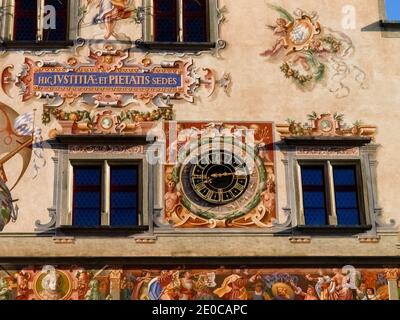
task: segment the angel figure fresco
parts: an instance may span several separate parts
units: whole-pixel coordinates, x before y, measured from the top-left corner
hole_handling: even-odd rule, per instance
[[[90,5],[94,4],[98,9],[98,13],[94,19],[94,23],[104,23],[106,28],[106,34],[103,36],[106,40],[113,36],[118,39],[118,34],[114,31],[118,20],[126,19],[132,16],[133,10],[132,11],[133,0],[88,0],[87,4]]]
[[[293,14],[289,13],[286,9],[275,5],[268,4],[269,8],[275,11],[279,16],[273,26],[268,26],[272,31],[276,39],[273,45],[260,54],[260,56],[266,57],[271,61],[281,60],[282,63],[280,68],[286,78],[293,80],[301,89],[313,89],[317,83],[322,83],[329,86],[330,91],[336,94],[338,98],[346,97],[351,91],[346,81],[348,77],[352,76],[353,80],[359,84],[361,88],[365,89],[365,85],[366,75],[358,66],[350,65],[347,61],[353,54],[355,50],[352,41],[348,36],[341,32],[335,31],[320,24],[318,16],[316,12],[309,13],[300,9],[295,10]],[[322,81],[328,78],[332,82],[328,84]]]

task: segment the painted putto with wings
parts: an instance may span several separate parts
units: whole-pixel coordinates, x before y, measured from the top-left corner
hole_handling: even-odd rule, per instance
[[[270,8],[279,14],[274,26],[268,26],[273,32],[273,34],[276,38],[275,43],[269,48],[259,55],[269,58],[271,61],[282,60],[281,70],[284,74],[286,78],[291,79],[302,89],[313,89],[315,85],[328,77],[331,82],[330,87],[330,91],[334,93],[339,97],[345,97],[350,93],[350,89],[345,82],[348,75],[352,75],[354,80],[363,88],[366,75],[358,66],[350,65],[346,62],[353,54],[355,49],[351,40],[348,36],[343,33],[333,30],[320,24],[318,14],[314,12],[309,13],[298,8],[294,11],[293,15],[283,8],[275,5],[267,4]]]
[[[118,20],[130,18],[135,10],[131,7],[135,5],[133,0],[87,0],[87,5],[96,5],[96,8],[98,8],[98,13],[95,17],[93,22],[97,24],[104,23],[106,28],[106,34],[103,36],[106,40],[113,36],[118,39],[118,35],[115,30],[116,24]]]

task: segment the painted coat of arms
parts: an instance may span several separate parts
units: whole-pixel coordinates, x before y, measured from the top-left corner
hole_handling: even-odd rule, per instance
[[[361,88],[366,89],[366,74],[362,69],[355,65],[351,65],[348,61],[354,53],[355,49],[351,39],[345,34],[331,29],[322,25],[316,12],[309,13],[300,9],[296,9],[292,15],[282,7],[269,4],[270,8],[278,13],[280,17],[276,21],[275,25],[269,27],[277,39],[271,48],[264,51],[260,55],[268,58],[272,62],[281,61],[282,63],[280,68],[286,78],[293,80],[300,89],[307,90],[312,90],[316,84],[321,83],[329,88],[339,99],[350,95],[350,90],[348,78],[352,78]]]

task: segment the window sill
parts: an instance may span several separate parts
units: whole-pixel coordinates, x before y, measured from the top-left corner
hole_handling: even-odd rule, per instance
[[[93,236],[95,237],[99,236],[118,237],[126,237],[136,235],[145,232],[149,230],[149,226],[142,226],[120,227],[101,226],[97,227],[87,227],[65,226],[61,226],[56,229],[56,236],[82,236],[89,237]]]
[[[372,225],[365,225],[345,226],[313,226],[301,225],[295,228],[298,231],[302,234],[317,234],[330,235],[353,234],[357,234],[362,233],[368,231],[372,229]]]
[[[21,49],[29,50],[33,50],[37,51],[42,50],[50,50],[65,49],[70,47],[74,45],[74,41],[55,41],[43,42],[23,41],[6,41],[0,44],[2,49],[17,50],[23,50]]]
[[[389,30],[400,31],[400,20],[381,20],[380,22],[380,26],[385,30]]]
[[[368,137],[329,137],[313,136],[309,137],[297,136],[289,137],[283,138],[283,142],[288,145],[299,146],[358,146],[363,146],[371,143],[372,139]]]
[[[146,42],[140,40],[136,42],[136,47],[143,50],[143,49],[151,51],[163,51],[186,52],[196,52],[210,50],[216,48],[216,42],[206,42],[202,43],[192,42]]]

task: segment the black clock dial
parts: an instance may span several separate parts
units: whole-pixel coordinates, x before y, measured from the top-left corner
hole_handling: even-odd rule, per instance
[[[249,181],[249,176],[248,169],[245,162],[236,155],[222,150],[223,151],[211,151],[199,157],[197,163],[192,166],[190,174],[190,183],[193,190],[200,198],[211,204],[226,204],[236,200],[246,191]]]

